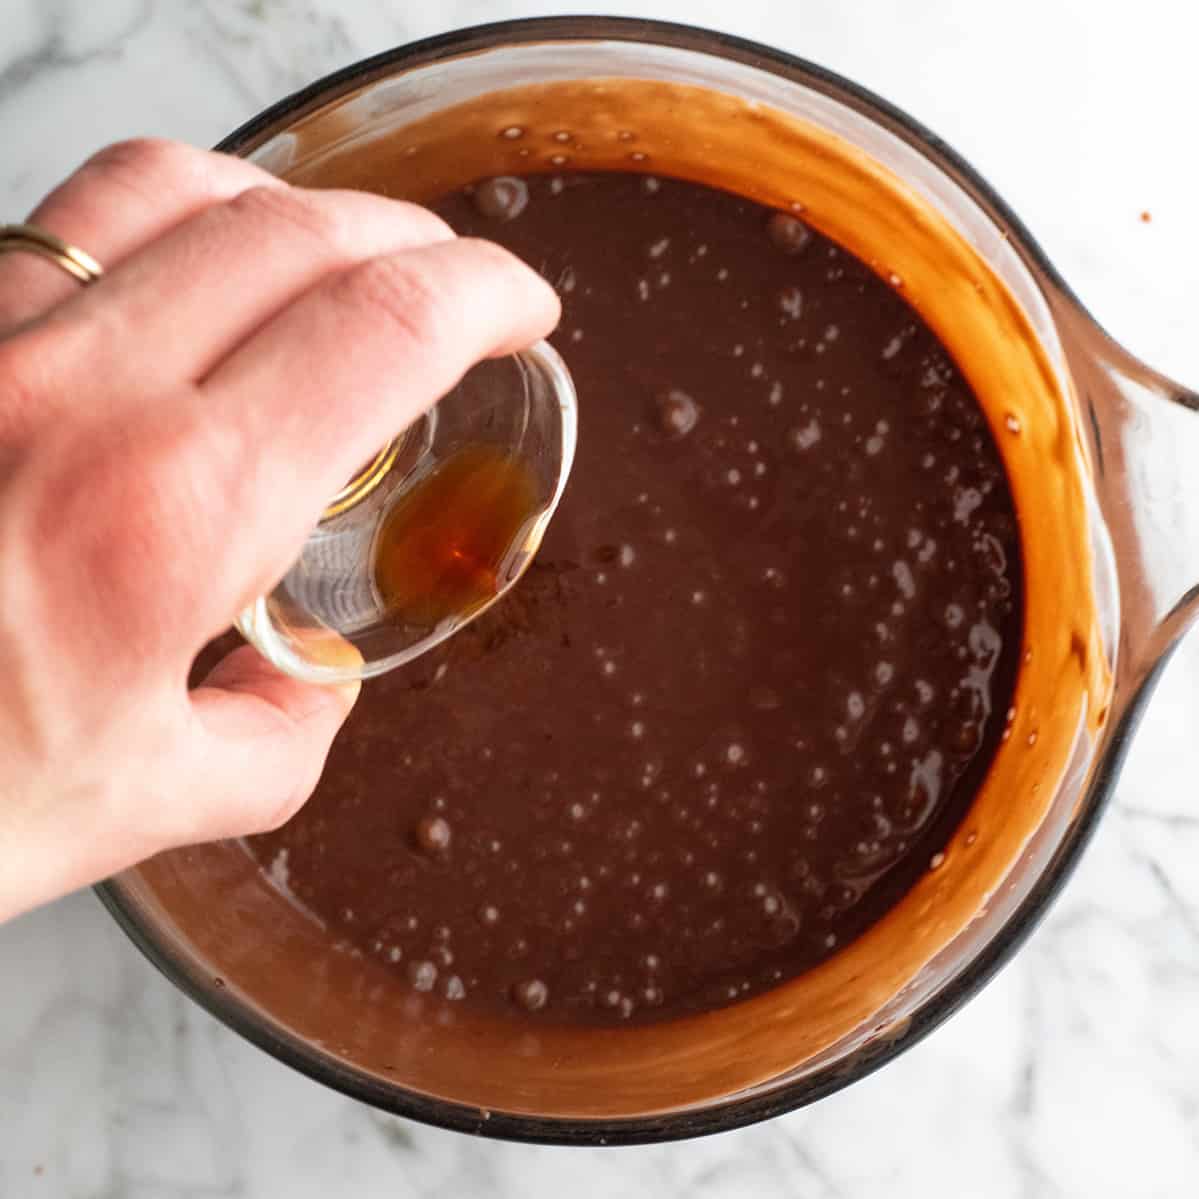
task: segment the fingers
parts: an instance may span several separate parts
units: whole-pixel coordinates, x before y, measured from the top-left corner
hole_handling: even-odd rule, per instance
[[[251,187],[285,187],[281,182],[247,161],[173,142],[145,139],[119,143],[100,151],[44,200],[28,220],[87,251],[108,271],[133,251],[161,235],[167,229],[213,203],[226,200]],[[30,254],[12,253],[0,256],[0,337],[78,293],[80,285],[51,263]]]
[[[282,676],[248,646],[227,655],[191,695],[148,694],[133,700],[116,724],[121,733],[89,744],[77,760],[58,764],[29,794],[4,795],[8,805],[0,809],[0,888],[0,922],[67,891],[101,879],[167,848],[270,830],[289,818],[315,788],[333,739],[353,705],[358,687],[313,687]]]
[[[293,814],[317,785],[332,740],[354,704],[358,686],[322,687],[303,684],[280,673],[250,647],[241,647],[224,659],[191,695],[193,725],[189,742],[186,791],[171,802],[178,804],[170,839],[179,844],[250,834],[276,827]]]
[[[248,188],[226,203],[213,204],[129,256],[100,281],[58,311],[64,321],[102,323],[106,335],[91,348],[89,368],[118,392],[147,391],[205,375],[254,329],[328,274],[369,259],[426,244],[451,240],[455,234],[442,220],[424,208],[365,193],[272,186]],[[130,343],[153,347],[153,354],[130,355]]]
[[[245,466],[223,493],[231,507],[225,527],[232,532],[222,551],[235,577],[246,580],[251,591],[222,599],[246,602],[253,592],[268,589],[287,567],[330,496],[371,453],[443,396],[475,361],[521,348],[549,332],[559,315],[558,299],[542,278],[505,251],[487,242],[460,238],[377,259],[328,278],[278,315],[219,365],[197,392],[197,417],[240,445]]]

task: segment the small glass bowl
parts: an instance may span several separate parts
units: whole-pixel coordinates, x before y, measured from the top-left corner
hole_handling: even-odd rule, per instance
[[[535,554],[564,489],[574,457],[577,422],[576,394],[569,373],[557,352],[543,341],[517,354],[477,364],[438,404],[384,448],[332,499],[294,564],[270,593],[256,600],[239,615],[236,627],[270,662],[289,674],[309,682],[329,684],[371,677],[406,663],[448,637],[491,606],[520,578]],[[471,604],[419,620],[397,612],[381,589],[376,569],[382,532],[395,509],[459,454],[480,449],[497,451],[519,464],[532,486],[528,508],[497,556],[494,589]]]

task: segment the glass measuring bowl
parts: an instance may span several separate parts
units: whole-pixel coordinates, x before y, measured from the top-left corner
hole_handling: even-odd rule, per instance
[[[586,1144],[672,1139],[731,1128],[812,1102],[883,1064],[945,1019],[1008,959],[1062,886],[1102,809],[1156,671],[1199,609],[1199,488],[1190,465],[1199,459],[1199,399],[1126,355],[1096,326],[1011,211],[971,169],[921,126],[851,83],[769,48],[703,31],[651,22],[568,18],[471,29],[390,52],[322,81],[257,118],[225,144],[283,173],[336,171],[338,156],[519,84],[619,80],[705,90],[730,100],[706,113],[704,128],[747,195],[770,185],[771,173],[804,172],[802,194],[768,193],[768,202],[806,202],[808,217],[854,248],[870,249],[859,201],[897,217],[874,243],[880,270],[906,281],[980,395],[1010,470],[1022,527],[1027,587],[1026,652],[1009,739],[941,864],[877,925],[818,970],[764,995],[691,1021],[561,1037],[551,1028],[488,1029],[411,994],[371,963],[344,952],[276,892],[239,845],[205,846],[165,855],[107,883],[100,894],[136,942],[177,984],[241,1034],[318,1080],[378,1107],[447,1127],[508,1138]],[[613,154],[647,153],[644,169],[663,169],[666,110],[643,105],[636,115],[648,149],[613,146]],[[775,112],[801,124],[780,127],[782,166],[756,131]],[[813,156],[836,145],[848,163],[832,184]],[[1017,360],[999,352],[1001,329],[1012,335],[1024,386],[1004,388]],[[497,108],[489,136],[508,122]]]

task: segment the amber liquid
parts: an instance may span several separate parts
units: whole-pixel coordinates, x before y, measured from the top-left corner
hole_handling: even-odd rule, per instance
[[[540,507],[535,479],[527,464],[499,447],[474,444],[456,452],[405,493],[386,516],[376,544],[374,572],[377,586],[391,617],[401,623],[431,628],[455,616],[468,616],[499,594],[508,563]]]

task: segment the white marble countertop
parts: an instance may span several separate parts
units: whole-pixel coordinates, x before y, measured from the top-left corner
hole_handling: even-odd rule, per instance
[[[932,1194],[1001,1199],[1192,1197],[1199,1193],[1199,633],[1168,668],[1106,818],[1080,869],[1042,927],[1002,975],[958,1016],[895,1064],[819,1105],[767,1124],[686,1145],[583,1151],[489,1143],[386,1118],[293,1074],[207,1017],[148,967],[88,893],[73,897],[0,929],[0,1198],[131,1199],[344,1196],[743,1196],[754,1199],[904,1199]],[[1167,373],[1199,385],[1199,153],[1194,142],[1196,7],[1178,0],[1087,5],[1083,0],[1012,0],[1001,6],[891,0],[750,0],[601,4],[584,7],[703,23],[775,43],[852,77],[904,106],[972,160],[1014,206],[1097,317],[1131,349]],[[210,144],[267,103],[331,69],[413,37],[494,18],[551,13],[556,4],[495,0],[0,0],[0,219],[19,220],[38,197],[96,146],[143,132]]]

